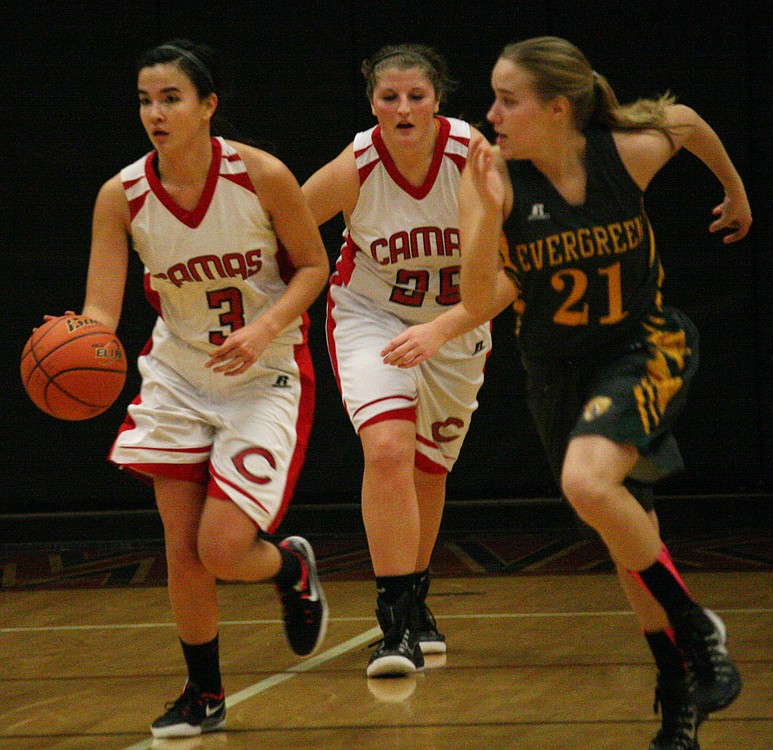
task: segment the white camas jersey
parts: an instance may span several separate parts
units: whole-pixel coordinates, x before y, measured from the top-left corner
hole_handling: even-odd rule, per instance
[[[458,280],[460,263],[457,188],[467,155],[471,132],[468,123],[438,116],[436,148],[425,184],[414,188],[399,174],[381,138],[379,126],[356,135],[353,145],[360,181],[360,194],[344,235],[345,241],[333,275],[328,297],[327,338],[330,357],[345,407],[355,430],[385,419],[413,420],[416,432],[415,466],[430,474],[450,471],[456,461],[477,405],[477,393],[483,381],[484,366],[491,347],[490,325],[484,324],[445,343],[432,357],[411,368],[400,368],[384,363],[380,351],[410,326],[433,320],[459,302]]]
[[[435,153],[425,183],[418,187],[410,185],[397,170],[382,140],[379,126],[357,134],[353,144],[360,181],[360,196],[344,234],[344,242],[331,283],[348,287],[409,323],[427,322],[460,301],[458,284],[460,266],[457,187],[466,159],[470,140],[470,125],[460,120],[438,116],[436,120],[438,131]]]
[[[184,342],[207,356],[233,331],[254,319],[286,291],[285,279],[293,273],[289,257],[278,242],[271,222],[256,195],[243,161],[235,149],[221,138],[212,138],[213,158],[203,195],[195,209],[186,211],[176,204],[162,186],[154,166],[154,151],[120,171],[130,208],[132,242],[146,269],[146,293],[161,317],[154,330],[153,351],[155,356],[173,366],[178,344]],[[275,339],[273,344],[295,344],[303,341],[301,316]]]
[[[314,392],[314,375],[306,341],[307,314],[300,316],[274,339],[248,371],[231,378],[203,366],[214,350],[231,332],[251,322],[284,293],[292,267],[255,192],[242,159],[231,145],[219,138],[212,140],[213,160],[202,197],[194,210],[187,212],[174,203],[157,178],[152,152],[120,172],[130,207],[132,243],[146,267],[146,293],[160,314],[153,331],[152,343],[137,360],[142,380],[141,394],[128,406],[128,413],[110,453],[110,460],[134,474],[163,476],[205,484],[207,496],[234,501],[261,529],[273,533],[285,512],[302,465],[311,426]]]

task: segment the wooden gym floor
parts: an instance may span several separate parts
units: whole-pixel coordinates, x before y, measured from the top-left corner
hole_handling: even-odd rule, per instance
[[[285,645],[278,602],[270,584],[221,585],[221,656],[228,701],[227,731],[188,740],[151,741],[148,725],[182,688],[185,673],[161,575],[154,578],[148,552],[127,564],[126,550],[114,551],[111,571],[107,552],[60,549],[2,551],[4,590],[0,599],[0,750],[95,750],[296,748],[378,750],[644,750],[660,724],[653,710],[654,669],[643,639],[601,554],[585,541],[559,534],[480,534],[442,537],[433,564],[434,580],[430,603],[449,642],[448,656],[429,659],[426,671],[413,678],[368,680],[365,675],[370,643],[379,636],[373,614],[374,593],[360,536],[316,543],[331,616],[327,637],[318,654],[299,661]],[[773,746],[773,570],[770,532],[757,530],[709,540],[672,540],[688,585],[699,599],[720,613],[728,626],[730,646],[744,678],[744,691],[733,705],[701,726],[701,750],[770,750]],[[128,566],[135,576],[114,576]],[[573,563],[561,569],[558,559]]]

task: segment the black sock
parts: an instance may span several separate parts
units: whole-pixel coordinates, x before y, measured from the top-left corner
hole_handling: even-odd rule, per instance
[[[672,562],[667,550],[664,546],[658,559],[650,566],[644,570],[636,572],[631,571],[635,579],[639,581],[662,606],[671,622],[695,606],[695,603],[686,587],[682,581]]]
[[[386,604],[394,604],[404,592],[409,591],[413,594],[414,584],[414,574],[410,574],[399,576],[384,576],[376,577],[376,583],[378,598]]]
[[[300,579],[302,575],[302,565],[300,557],[292,551],[280,546],[278,548],[281,558],[281,564],[279,572],[275,576],[274,581],[280,586],[288,587],[297,583]]]
[[[644,634],[655,660],[659,672],[666,677],[682,677],[686,675],[687,670],[683,655],[671,636],[665,630],[655,632],[645,632]]]
[[[219,660],[219,635],[211,641],[203,644],[188,644],[180,640],[188,671],[189,681],[195,683],[201,692],[216,695],[220,695],[222,691],[222,685]]]
[[[414,588],[417,602],[425,602],[427,597],[430,586],[430,576],[429,567],[423,571],[414,574]]]

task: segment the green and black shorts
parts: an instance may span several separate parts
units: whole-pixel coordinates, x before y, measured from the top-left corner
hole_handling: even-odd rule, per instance
[[[648,316],[634,334],[626,337],[614,348],[588,358],[524,361],[527,373],[527,400],[556,480],[559,484],[566,450],[571,438],[582,435],[600,435],[620,444],[632,444],[639,450],[640,458],[625,483],[646,509],[652,509],[652,484],[685,467],[672,430],[674,421],[684,405],[689,387],[699,363],[699,341],[697,329],[687,316],[673,308],[664,308],[661,312]]]

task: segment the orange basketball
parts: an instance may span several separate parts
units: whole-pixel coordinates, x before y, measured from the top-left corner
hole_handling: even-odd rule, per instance
[[[127,367],[125,351],[116,334],[96,320],[78,315],[67,315],[47,321],[34,332],[25,345],[21,360],[21,376],[26,391],[31,399],[41,410],[59,419],[74,421],[92,418],[107,410],[117,399],[125,383]]]

